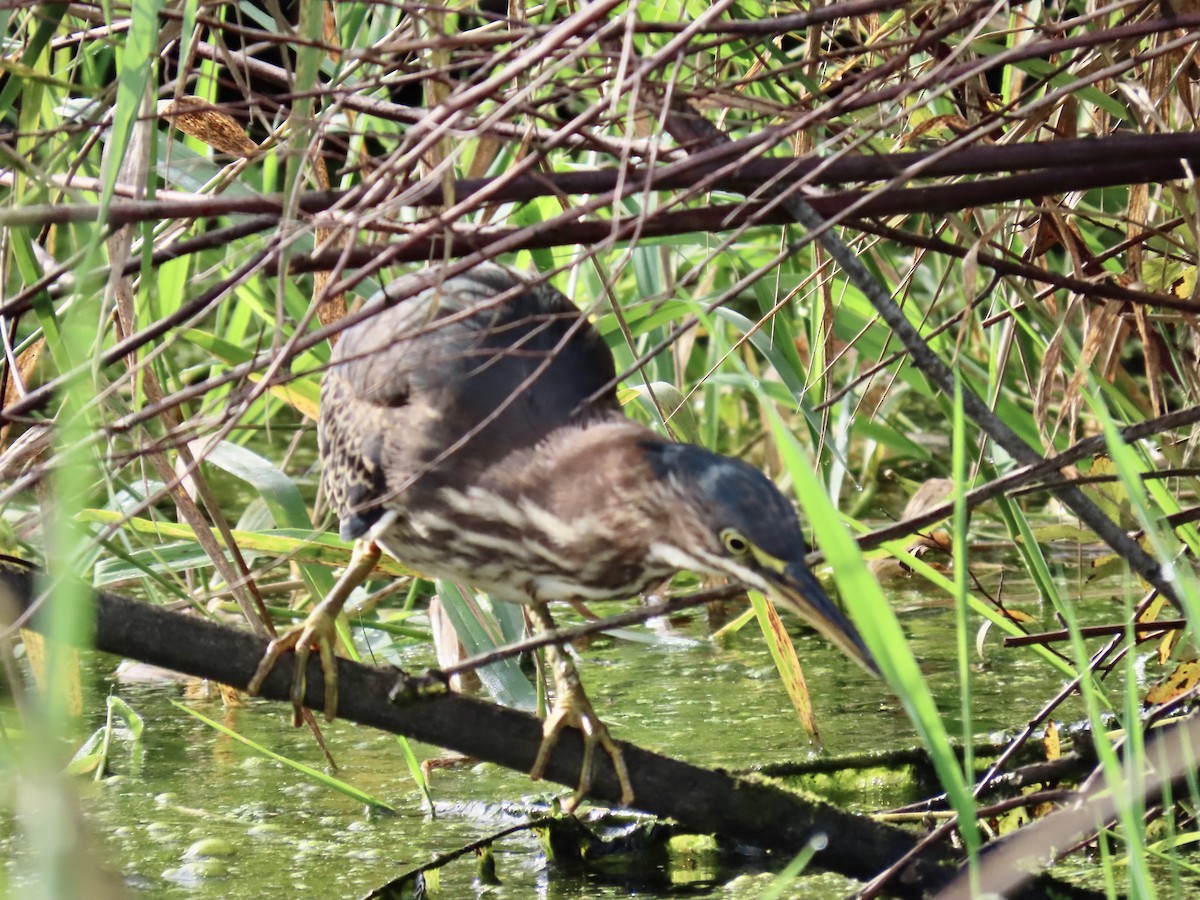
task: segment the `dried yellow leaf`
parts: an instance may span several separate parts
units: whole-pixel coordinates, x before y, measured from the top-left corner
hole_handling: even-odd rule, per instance
[[[1200,660],[1192,659],[1182,662],[1162,681],[1150,688],[1146,695],[1145,701],[1146,705],[1159,705],[1169,702],[1194,689],[1200,682]]]
[[[1043,745],[1047,760],[1055,760],[1061,758],[1061,748],[1059,728],[1055,721],[1049,720],[1043,740]]]

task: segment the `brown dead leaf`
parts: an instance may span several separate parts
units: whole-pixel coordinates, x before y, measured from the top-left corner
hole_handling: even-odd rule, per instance
[[[887,582],[912,578],[912,569],[893,556],[871,558],[867,562],[868,570],[877,581]]]
[[[1127,190],[1126,230],[1127,242],[1124,266],[1124,274],[1135,280],[1140,280],[1142,276],[1141,267],[1145,254],[1143,243],[1145,228],[1144,223],[1150,220],[1150,212],[1149,187],[1144,184],[1131,184]],[[1153,71],[1161,78],[1162,70],[1160,66]],[[1158,90],[1166,90],[1165,83]]]
[[[912,494],[902,514],[904,520],[922,515],[945,502],[951,495],[954,489],[953,479],[931,478],[921,483]],[[949,557],[952,552],[952,541],[947,531],[939,530],[915,534],[906,548],[906,552],[943,572],[947,571],[946,566],[938,563],[929,558],[931,554]],[[868,567],[877,578],[883,580],[906,578],[911,575],[911,568],[901,559],[889,557],[869,560]]]
[[[1095,367],[1099,367],[1107,380],[1112,380],[1115,365],[1119,362],[1120,348],[1130,328],[1120,319],[1121,309],[1117,304],[1100,304],[1087,309],[1085,335],[1080,351],[1075,371],[1065,392],[1055,427],[1064,423],[1068,424],[1070,441],[1075,440],[1079,412],[1084,402],[1089,377]]]
[[[224,705],[227,708],[240,708],[245,706],[244,698],[241,692],[230,686],[218,683],[218,689]]]
[[[1062,387],[1062,373],[1060,365],[1062,357],[1065,328],[1065,319],[1059,325],[1047,346],[1043,356],[1039,378],[1034,391],[1034,417],[1044,438],[1047,436],[1046,424],[1049,420],[1048,412],[1052,402]]]
[[[323,326],[328,326],[338,321],[346,315],[348,311],[344,293],[340,292],[326,297],[325,290],[331,278],[331,273],[325,269],[314,272],[313,289],[314,300],[322,298],[317,308],[318,319]],[[314,173],[319,187],[323,192],[332,189],[325,158],[320,154],[318,146],[312,156]],[[325,226],[318,226],[314,231],[318,250],[322,248],[328,241],[335,246],[341,246],[345,243],[344,236]],[[328,338],[331,348],[335,345],[340,337],[340,333],[335,333]]]
[[[18,355],[15,370],[7,368],[2,388],[3,392],[0,396],[0,410],[6,409],[23,398],[32,380],[38,362],[45,345],[45,338],[40,338]],[[11,423],[7,421],[0,429],[0,450],[6,445]]]
[[[185,96],[174,100],[163,101],[158,108],[158,115],[171,120],[173,125],[182,132],[204,143],[218,151],[242,158],[252,158],[260,148],[247,134],[244,128],[236,120],[207,101],[195,96]]]
[[[1035,223],[1032,229],[1028,229],[1024,239],[1030,245],[1025,257],[1029,259],[1037,259],[1060,244],[1059,236],[1051,218],[1046,215],[1038,215]],[[1031,230],[1032,234],[1027,233]]]
[[[930,478],[920,484],[906,505],[903,514],[903,518],[911,518],[922,515],[927,511],[943,503],[949,499],[954,489],[954,480],[946,478]]]
[[[938,530],[927,534],[920,536],[920,547],[914,548],[914,552],[919,558],[929,551],[938,551],[948,554],[952,552],[953,543],[950,534],[944,530]]]
[[[1161,415],[1166,409],[1166,402],[1163,393],[1163,380],[1164,368],[1161,342],[1157,339],[1158,335],[1149,321],[1146,308],[1139,305],[1133,305],[1133,316],[1144,353],[1145,365],[1145,376],[1154,415]]]
[[[341,61],[341,56],[334,6],[330,0],[326,0],[323,11],[323,37],[327,45],[329,56],[334,62]]]

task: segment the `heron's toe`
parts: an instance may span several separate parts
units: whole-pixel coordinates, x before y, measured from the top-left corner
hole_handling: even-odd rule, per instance
[[[247,689],[252,696],[258,693],[265,679],[286,651],[296,650],[290,698],[294,709],[294,720],[299,724],[307,687],[306,678],[308,658],[314,648],[318,651],[324,676],[325,698],[325,715],[330,721],[337,717],[337,667],[335,648],[337,639],[336,615],[317,607],[302,624],[271,641]]]
[[[595,712],[581,686],[576,682],[570,690],[558,692],[553,709],[543,724],[543,738],[531,774],[534,780],[541,779],[562,731],[568,727],[578,728],[583,734],[584,750],[579,783],[575,794],[565,807],[572,812],[590,791],[593,783],[596,747],[600,747],[611,759],[621,791],[620,803],[627,806],[632,804],[634,797],[628,771],[621,748],[611,736],[607,727]]]

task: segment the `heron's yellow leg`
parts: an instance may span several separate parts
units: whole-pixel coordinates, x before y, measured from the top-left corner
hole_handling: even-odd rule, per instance
[[[621,749],[611,737],[607,728],[595,712],[584,690],[577,671],[567,652],[556,644],[546,646],[547,662],[551,669],[554,681],[554,704],[543,725],[543,738],[531,774],[534,781],[541,778],[562,730],[571,726],[578,728],[583,734],[584,750],[579,785],[567,808],[572,811],[590,790],[593,782],[594,753],[597,746],[601,747],[612,761],[621,790],[621,805],[632,805],[634,794]],[[551,633],[556,629],[545,604],[536,602],[531,605],[531,616],[540,631]]]
[[[325,697],[325,715],[330,721],[337,716],[337,668],[334,650],[337,638],[336,620],[354,589],[365,580],[379,559],[381,551],[373,541],[360,540],[355,543],[350,562],[327,596],[315,607],[302,624],[271,641],[247,689],[251,695],[257,694],[267,676],[285,651],[295,650],[291,700],[295,713],[295,722],[299,724],[306,688],[307,662],[313,648],[318,650],[324,675]]]

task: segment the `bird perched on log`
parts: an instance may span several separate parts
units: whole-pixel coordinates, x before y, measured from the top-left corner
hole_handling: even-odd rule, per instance
[[[309,649],[318,648],[325,675],[327,716],[336,714],[335,619],[353,588],[367,575],[382,549],[424,574],[470,584],[498,600],[525,604],[539,630],[553,631],[549,602],[632,597],[682,570],[727,577],[761,591],[811,624],[853,659],[875,672],[874,663],[856,629],[830,600],[804,563],[807,548],[791,505],[762,473],[744,462],[664,438],[625,417],[617,401],[613,355],[581,311],[550,285],[532,283],[491,263],[450,278],[349,328],[338,343],[322,384],[318,433],[324,492],[340,517],[342,538],[357,542],[347,573],[302,625],[272,643],[251,686],[256,688],[284,651],[297,649],[293,702],[299,707]],[[584,734],[585,754],[578,799],[588,791],[597,745],[612,758],[626,805],[634,798],[620,749],[594,711],[568,654],[552,644],[546,650],[554,678],[554,703],[531,776],[540,777],[563,728],[574,725]]]

